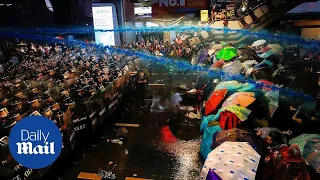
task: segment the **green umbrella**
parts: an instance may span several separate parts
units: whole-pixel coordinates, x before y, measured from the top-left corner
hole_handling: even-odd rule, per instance
[[[222,44],[224,46],[228,44],[227,42],[223,41],[221,41],[220,44]]]
[[[216,56],[216,58],[220,60],[221,59],[226,60],[224,61],[228,61],[235,57],[237,54],[237,49],[233,47],[225,47],[219,51]]]
[[[304,147],[306,143],[307,143],[309,139],[318,138],[320,138],[320,135],[318,134],[303,134],[301,135],[296,137],[290,140],[289,139],[289,143],[290,145],[295,144],[297,144],[299,147],[302,155],[303,153]]]

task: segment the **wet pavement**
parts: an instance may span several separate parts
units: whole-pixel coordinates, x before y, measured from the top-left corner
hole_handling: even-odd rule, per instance
[[[112,172],[116,175],[117,179],[124,179],[127,177],[137,177],[149,179],[167,179],[190,180],[197,179],[202,165],[199,154],[200,144],[200,135],[197,129],[185,130],[177,129],[168,125],[168,120],[172,113],[163,111],[156,111],[150,110],[150,106],[144,109],[142,113],[135,112],[129,102],[123,102],[123,106],[119,110],[109,121],[110,121],[102,131],[102,133],[95,145],[98,147],[90,147],[84,151],[85,156],[80,164],[69,166],[62,162],[64,167],[62,170],[62,165],[58,165],[45,178],[60,177],[67,180],[77,179],[78,174],[81,172],[98,173],[99,169],[109,170],[113,168]],[[126,127],[129,132],[128,139],[121,145],[107,142],[107,138],[112,138],[114,131],[117,127],[112,126],[116,123],[140,124],[140,127]]]

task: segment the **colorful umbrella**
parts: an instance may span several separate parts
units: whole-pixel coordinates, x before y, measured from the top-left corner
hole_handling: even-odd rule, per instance
[[[280,44],[269,44],[267,47],[271,48],[276,54],[282,55],[282,53],[284,49]]]
[[[243,67],[240,61],[236,60],[236,61],[229,62],[226,64],[224,64],[222,68],[224,72],[230,74],[234,75],[239,74],[242,72],[243,68]]]
[[[208,174],[206,178],[206,180],[222,180],[220,176],[218,175],[210,168]]]
[[[302,154],[304,154],[304,147],[306,143],[307,143],[309,139],[318,138],[320,138],[320,135],[318,134],[303,134],[301,135],[296,137],[290,140],[289,139],[289,143],[290,145],[295,144],[297,144],[299,147]]]
[[[267,92],[265,95],[265,96],[268,101],[268,104],[270,116],[271,118],[279,106],[279,91],[269,91],[271,92]]]
[[[243,179],[255,179],[256,174],[258,166],[260,159],[260,155],[246,142],[225,142],[209,153],[202,170],[200,175],[200,179],[205,179],[207,176],[210,168],[222,179],[238,179],[240,176]]]
[[[260,57],[264,59],[266,59],[270,57],[272,55],[277,54],[275,51],[271,50],[268,51],[258,55]]]
[[[219,131],[221,131],[221,129],[219,125],[212,126],[208,126],[209,123],[216,120],[213,119],[214,116],[212,115],[208,116],[204,116],[201,121],[200,130],[200,132],[203,132],[202,140],[200,150],[200,154],[203,159],[206,159],[208,154],[212,151],[211,150],[210,148],[213,140],[213,135],[217,133]]]
[[[237,56],[237,49],[233,47],[227,46],[229,47],[225,47],[222,49],[216,54],[216,58],[220,60],[221,59],[226,60],[224,61],[228,61],[230,60],[236,56]]]
[[[211,46],[211,49],[218,50],[222,49],[224,45],[220,44],[215,44]]]
[[[242,130],[237,128],[233,128],[233,129],[219,131],[215,137],[215,138],[212,144],[211,149],[214,149],[219,146],[223,143],[227,141],[236,142],[247,142],[260,154],[262,153],[263,149],[263,141],[261,141],[261,138],[250,132]]]
[[[225,81],[220,83],[216,86],[215,90],[228,89],[230,91],[235,91],[235,90],[243,88],[245,85],[242,83],[237,82],[239,81]]]
[[[255,94],[252,92],[237,92],[228,97],[222,105],[222,107],[224,107],[232,105],[238,105],[242,107],[247,107],[255,101],[256,99],[254,98]]]
[[[312,138],[314,139],[309,139],[307,143],[304,147],[303,156],[308,163],[314,168],[317,173],[320,173],[320,138]]]
[[[224,46],[228,44],[227,42],[223,41],[221,41],[220,44],[222,44]]]
[[[240,106],[235,105],[231,105],[229,106],[228,106],[220,108],[218,112],[214,117],[215,120],[219,118],[220,117],[220,113],[224,111],[229,111],[233,113],[242,121],[244,121],[248,119],[247,117],[251,112],[252,111],[248,109]]]
[[[211,113],[215,110],[216,110],[217,106],[221,103],[228,91],[227,89],[223,89],[221,90],[217,90],[213,92],[206,102],[205,107],[205,116],[209,115]]]
[[[252,47],[256,47],[262,45],[266,43],[266,40],[260,39],[262,40],[258,40],[254,42],[253,41]]]

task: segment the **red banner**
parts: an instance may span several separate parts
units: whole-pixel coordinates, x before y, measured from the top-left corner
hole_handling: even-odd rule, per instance
[[[179,13],[179,14],[188,13],[192,13],[196,12],[200,10],[206,9],[207,4],[207,0],[157,0],[152,2],[152,15],[173,15]]]

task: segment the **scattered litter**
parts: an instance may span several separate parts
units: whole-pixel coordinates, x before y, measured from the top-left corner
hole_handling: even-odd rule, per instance
[[[98,173],[101,178],[106,179],[116,179],[116,175],[114,174],[110,171],[100,170],[99,173]]]
[[[95,148],[99,146],[92,144],[91,144],[92,145],[90,146]]]
[[[121,140],[117,139],[111,139],[113,140],[108,139],[107,142],[113,142],[111,143],[122,145],[123,143]]]
[[[125,149],[125,154],[128,155],[128,151],[129,150]]]
[[[111,161],[109,161],[109,165],[112,165],[114,163]]]
[[[112,169],[108,171],[100,169],[99,168],[98,175],[103,179],[116,179],[116,175],[112,173],[113,169],[117,166],[115,163]],[[111,160],[109,163],[110,165]]]
[[[134,177],[137,177],[137,174],[133,174]]]

